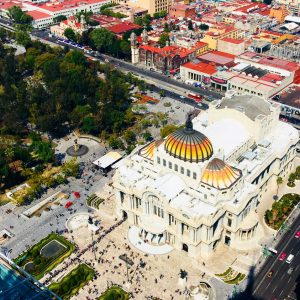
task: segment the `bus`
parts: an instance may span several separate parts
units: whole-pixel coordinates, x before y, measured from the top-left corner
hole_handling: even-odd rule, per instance
[[[199,103],[201,102],[203,97],[200,95],[192,93],[189,93],[187,96],[192,99],[196,102]]]

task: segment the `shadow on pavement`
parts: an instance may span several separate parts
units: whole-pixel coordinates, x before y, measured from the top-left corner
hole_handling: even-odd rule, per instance
[[[252,266],[249,273],[247,281],[247,285],[244,291],[241,291],[229,297],[228,300],[264,300],[263,298],[257,297],[253,295],[253,291],[255,279],[255,268],[256,267]]]

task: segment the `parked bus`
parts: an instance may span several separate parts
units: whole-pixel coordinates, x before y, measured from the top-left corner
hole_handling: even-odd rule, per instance
[[[203,97],[200,95],[192,93],[189,93],[187,96],[192,99],[196,102],[199,103],[201,102]]]

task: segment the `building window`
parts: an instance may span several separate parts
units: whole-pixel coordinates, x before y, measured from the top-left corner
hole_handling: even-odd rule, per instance
[[[227,226],[230,227],[231,227],[232,223],[232,219],[227,219]]]
[[[178,171],[178,166],[179,165],[175,164],[175,171]]]
[[[163,166],[166,166],[166,161],[167,160],[163,159]]]
[[[172,169],[172,162],[169,162],[169,168]]]
[[[184,169],[185,168],[181,167],[181,174],[184,174]]]
[[[196,179],[197,177],[197,176],[196,172],[193,172],[193,179]]]
[[[157,163],[160,164],[160,157],[157,157]]]
[[[187,176],[190,177],[191,175],[191,173],[189,169],[187,169]]]

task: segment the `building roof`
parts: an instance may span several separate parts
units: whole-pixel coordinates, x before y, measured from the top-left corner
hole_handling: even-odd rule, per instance
[[[197,57],[198,59],[213,62],[220,65],[225,65],[229,63],[233,63],[234,61],[235,55],[219,51],[213,51],[206,53]]]
[[[202,62],[201,62],[197,64],[189,62],[185,64],[182,67],[188,68],[194,70],[198,72],[203,73],[210,75],[216,74],[215,73],[219,70],[217,70],[216,66]]]
[[[169,134],[165,143],[165,151],[172,156],[180,159],[185,161],[194,162],[204,161],[210,158],[213,154],[213,149],[212,145],[210,141],[206,136],[199,132],[193,129],[193,126],[189,115],[185,129],[178,129],[173,133]]]
[[[45,13],[35,10],[32,11],[30,11],[26,12],[26,14],[31,16],[33,19],[34,20],[35,20],[43,19],[48,18],[52,16],[46,13]]]
[[[269,66],[285,70],[292,72],[295,71],[300,68],[300,65],[296,62],[274,57],[264,55],[253,52],[247,51],[239,56],[240,58],[255,62],[267,66]]]
[[[224,39],[220,39],[223,41],[234,44],[240,44],[244,42],[244,40],[242,39],[225,38],[222,38]]]
[[[255,120],[257,116],[262,115],[266,116],[270,114],[270,103],[267,101],[257,96],[251,95],[241,95],[237,96],[233,96],[232,98],[224,98],[221,103],[219,107],[221,109],[226,107],[232,109],[242,112],[244,112],[247,117],[254,121]]]
[[[40,3],[34,4],[35,3],[30,3],[30,6],[35,6],[38,8],[46,10],[50,12],[57,12],[65,10],[72,8],[74,9],[74,8],[82,6],[87,5],[104,2],[107,0],[66,0],[62,2],[60,1],[48,2],[44,3]]]
[[[214,159],[210,161],[203,173],[201,181],[204,183],[209,185],[215,188],[220,190],[230,188],[241,176],[241,172],[238,170],[228,165],[223,161],[221,159],[215,158]]]
[[[116,162],[122,158],[122,155],[117,152],[110,151],[112,152],[109,152],[100,158],[94,161],[93,164],[94,164],[98,166],[103,169],[105,169],[109,167]]]
[[[300,109],[300,86],[292,86],[289,90],[285,91],[280,94],[280,98],[278,101],[283,104],[292,107],[296,107],[294,108]]]
[[[141,28],[141,26],[135,24],[130,22],[121,22],[123,23],[116,24],[112,26],[105,28],[108,30],[116,34],[121,34],[132,30]]]

